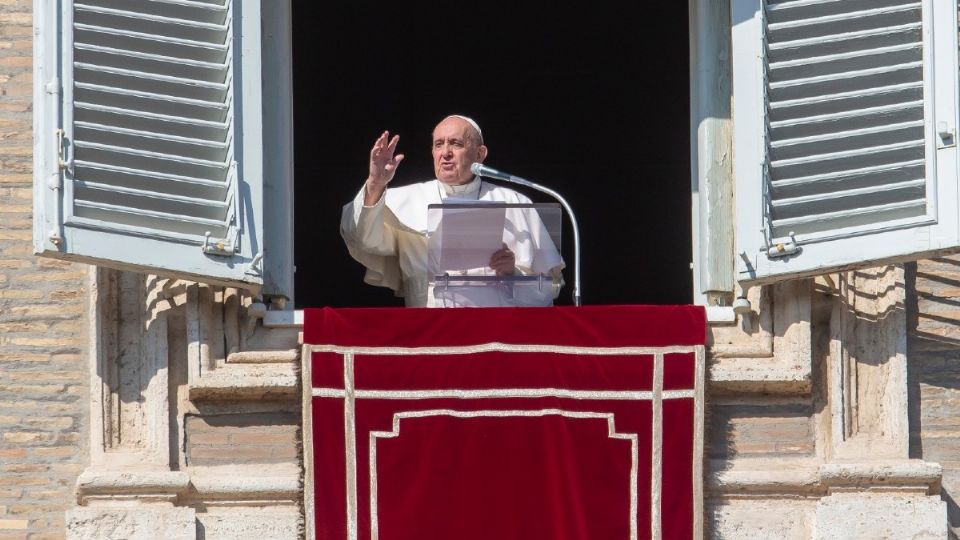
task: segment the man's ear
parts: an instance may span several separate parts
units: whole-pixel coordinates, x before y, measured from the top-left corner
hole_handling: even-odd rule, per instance
[[[483,162],[486,158],[488,154],[488,149],[485,145],[481,145],[478,150],[478,162]]]

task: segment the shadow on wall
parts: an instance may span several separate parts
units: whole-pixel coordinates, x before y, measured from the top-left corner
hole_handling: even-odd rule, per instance
[[[940,496],[947,504],[951,538],[956,538],[956,530],[960,525],[960,508],[955,499],[960,490],[960,257],[942,257],[905,264],[907,325],[908,389],[910,436],[910,457],[943,464],[943,484]]]

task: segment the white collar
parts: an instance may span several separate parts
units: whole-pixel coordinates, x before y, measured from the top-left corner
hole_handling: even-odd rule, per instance
[[[437,180],[436,181],[440,188],[441,198],[453,197],[462,198],[479,198],[479,194],[482,182],[479,176],[475,176],[471,181],[460,185],[449,185]]]

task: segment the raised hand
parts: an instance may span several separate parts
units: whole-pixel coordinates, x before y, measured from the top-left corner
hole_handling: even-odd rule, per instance
[[[394,135],[391,139],[389,131],[384,131],[375,142],[370,153],[369,174],[365,186],[365,205],[374,205],[381,197],[387,185],[393,178],[397,168],[405,155],[395,153],[400,136]]]

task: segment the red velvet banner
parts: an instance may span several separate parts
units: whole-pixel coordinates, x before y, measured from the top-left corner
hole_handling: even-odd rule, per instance
[[[576,308],[392,309],[306,309],[304,331],[308,354],[304,372],[308,521],[315,539],[468,539],[701,538],[704,312],[700,307],[593,306]]]

